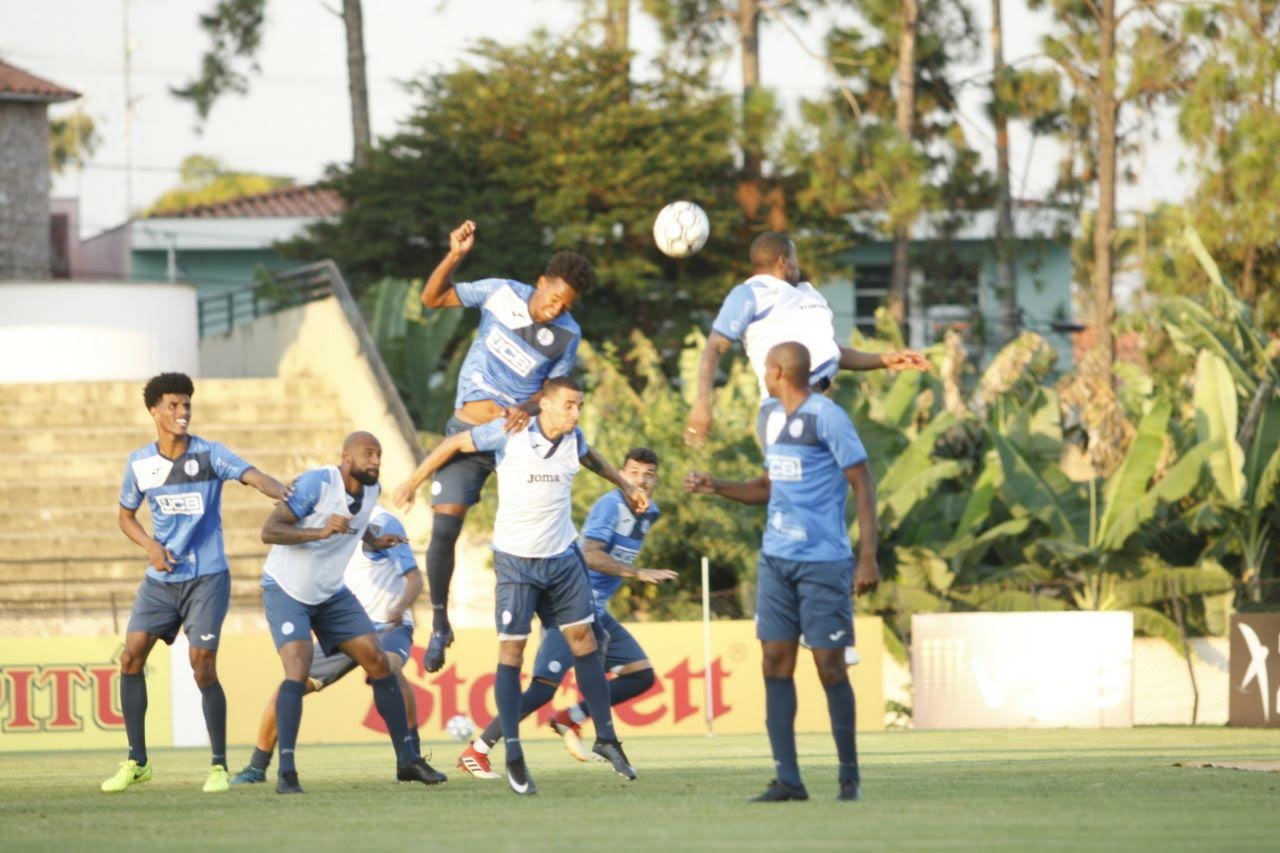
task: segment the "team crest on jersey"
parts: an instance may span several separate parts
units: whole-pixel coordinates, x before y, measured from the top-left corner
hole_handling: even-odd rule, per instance
[[[156,505],[162,513],[169,515],[183,515],[196,516],[204,514],[204,505],[202,495],[196,491],[191,493],[167,494],[155,495]]]
[[[554,341],[554,335],[550,329],[542,328],[536,332],[536,339],[539,344],[545,347],[550,346]]]
[[[131,466],[139,491],[145,491],[163,485],[167,479],[172,468],[173,463],[157,455],[131,462]]]
[[[183,470],[187,476],[192,477],[198,473],[199,469],[199,462],[195,459],[188,459],[184,464]]]
[[[523,351],[517,343],[510,338],[495,325],[490,331],[485,340],[485,347],[493,356],[522,377],[527,377],[535,365],[535,360],[530,355]]]
[[[794,438],[799,438],[802,434],[804,430],[804,424],[802,420],[799,419],[792,421],[788,429],[790,436]]]

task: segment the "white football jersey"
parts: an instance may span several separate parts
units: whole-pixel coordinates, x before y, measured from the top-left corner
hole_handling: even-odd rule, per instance
[[[416,560],[409,544],[399,544],[382,551],[373,551],[362,543],[352,554],[344,573],[345,582],[373,621],[380,627],[388,622],[390,608],[403,597],[406,585],[405,577],[408,572],[417,570]],[[403,526],[396,517],[381,506],[374,506],[369,522],[369,529],[377,536],[389,534],[406,535]],[[413,627],[412,610],[404,610],[401,623]]]

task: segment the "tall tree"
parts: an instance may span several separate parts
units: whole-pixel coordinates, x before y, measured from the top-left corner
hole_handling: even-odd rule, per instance
[[[1001,303],[1001,343],[1012,341],[1019,332],[1019,309],[1014,256],[1012,242],[1014,235],[1009,150],[1009,116],[1001,89],[1006,77],[1003,46],[1002,0],[991,0],[992,99],[991,104],[991,116],[996,136],[996,232],[997,290]]]
[[[198,76],[181,86],[169,88],[174,96],[192,103],[196,110],[200,123],[206,122],[215,103],[226,94],[246,94],[249,90],[249,76],[259,71],[257,57],[262,42],[267,0],[216,0],[211,11],[199,16],[199,24],[210,39],[210,46],[203,55]],[[351,106],[351,122],[353,145],[353,162],[366,164],[371,138],[366,62],[364,50],[361,0],[343,0],[342,18],[346,34],[348,83]]]
[[[1056,27],[1044,40],[1045,55],[1054,63],[1072,102],[1068,111],[1078,118],[1072,131],[1076,155],[1069,181],[1093,185],[1095,202],[1092,218],[1092,247],[1088,302],[1095,343],[1082,368],[1110,384],[1113,379],[1115,309],[1113,291],[1116,249],[1116,201],[1121,159],[1132,140],[1135,126],[1122,123],[1135,105],[1148,104],[1177,90],[1182,85],[1185,38],[1160,0],[1129,0],[1119,9],[1116,0],[1031,0],[1032,8],[1049,7]],[[1077,134],[1088,132],[1084,140]]]
[[[915,127],[916,57],[917,28],[919,24],[919,8],[917,0],[902,0],[898,38],[896,82],[896,128],[903,140],[912,140]],[[911,221],[904,217],[894,225],[891,283],[888,305],[891,316],[900,327],[906,319],[906,305],[910,276],[910,259]]]

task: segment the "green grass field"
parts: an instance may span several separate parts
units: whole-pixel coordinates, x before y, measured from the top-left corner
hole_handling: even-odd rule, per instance
[[[865,802],[836,803],[831,739],[813,734],[800,737],[801,758],[811,802],[748,805],[771,776],[765,737],[635,738],[626,744],[641,777],[629,785],[600,764],[576,765],[554,741],[529,740],[526,751],[541,793],[535,798],[518,798],[500,781],[475,781],[452,769],[458,745],[434,743],[435,764],[450,771],[451,782],[438,788],[392,784],[390,747],[300,746],[299,765],[307,795],[285,799],[263,784],[216,795],[202,795],[205,753],[195,750],[153,751],[156,780],[113,796],[96,790],[122,755],[115,752],[12,754],[0,758],[0,849],[393,849],[407,845],[434,850],[778,850],[1026,849],[1280,850],[1280,774],[1172,767],[1179,760],[1280,760],[1280,732],[1207,728],[1151,728],[1125,731],[900,732],[860,736]],[[247,758],[248,749],[233,749],[233,771]]]

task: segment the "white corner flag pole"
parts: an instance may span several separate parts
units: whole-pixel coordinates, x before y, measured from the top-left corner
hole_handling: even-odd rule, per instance
[[[705,697],[704,701],[707,731],[707,736],[712,738],[714,713],[713,704],[713,663],[712,658],[709,562],[707,556],[702,556],[701,562],[702,605],[703,613],[704,670]]]

